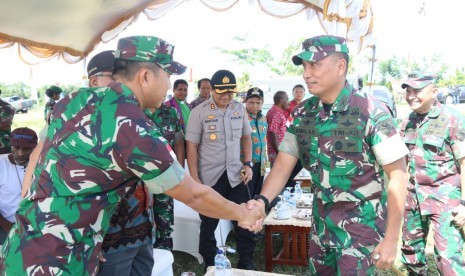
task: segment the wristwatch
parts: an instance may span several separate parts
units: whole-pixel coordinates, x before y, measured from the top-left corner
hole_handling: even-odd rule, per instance
[[[244,167],[245,166],[249,166],[247,167],[253,168],[253,164],[254,166],[253,162],[249,161],[245,162],[243,162]]]
[[[256,200],[260,199],[264,202],[265,206],[265,212],[268,212],[269,206],[269,200],[264,196],[260,194],[259,195],[255,195],[253,199]]]

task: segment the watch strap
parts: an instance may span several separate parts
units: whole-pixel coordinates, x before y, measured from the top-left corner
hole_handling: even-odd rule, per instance
[[[255,195],[254,198],[256,200],[260,199],[264,202],[265,206],[265,211],[266,213],[269,209],[269,200],[264,196],[260,194],[259,195]]]

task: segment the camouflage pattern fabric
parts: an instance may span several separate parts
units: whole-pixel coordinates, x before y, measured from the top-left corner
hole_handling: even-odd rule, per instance
[[[170,250],[174,249],[173,248],[173,241],[171,235],[173,231],[172,226],[174,223],[174,217],[173,213],[174,209],[174,203],[172,198],[164,194],[155,195],[153,208],[156,227],[156,238],[154,248]]]
[[[322,245],[316,235],[313,235],[309,243],[309,275],[351,275],[364,276],[375,275],[375,267],[371,257],[375,247],[374,245],[365,247],[351,248],[353,247],[345,248],[329,248]]]
[[[181,74],[185,72],[186,68],[185,66],[177,62],[173,61],[174,46],[160,38],[149,36],[133,36],[131,37],[121,38],[118,42],[117,49],[115,52],[115,60],[120,59],[144,62],[153,62],[160,66],[165,71],[170,74]]]
[[[44,111],[44,117],[46,120],[46,116],[48,112],[52,112],[56,103],[56,101],[52,99],[51,99],[45,104]]]
[[[195,107],[199,105],[205,101],[205,99],[203,99],[203,98],[199,96],[199,97],[194,100],[190,103],[190,108],[191,110],[195,108]]]
[[[110,219],[122,197],[142,179],[150,193],[162,193],[178,184],[182,179],[184,171],[177,161],[165,139],[161,138],[153,123],[143,114],[133,93],[123,84],[112,82],[109,87],[82,89],[65,97],[55,106],[54,117],[49,127],[43,150],[35,170],[33,183],[27,196],[20,204],[16,217],[16,221],[3,247],[0,262],[0,271],[2,275],[42,274],[47,275],[92,275],[96,273],[102,241],[110,225]]]
[[[387,195],[383,178],[383,171],[380,165],[389,164],[405,156],[407,150],[395,128],[393,120],[385,106],[361,92],[355,92],[347,82],[328,113],[324,109],[321,100],[316,96],[302,102],[294,110],[294,118],[279,149],[284,152],[299,157],[303,167],[311,173],[315,199],[313,205],[313,235],[313,239],[326,248],[337,249],[357,248],[361,251],[380,242],[385,236]],[[317,255],[311,257],[314,263],[326,262]]]
[[[11,127],[15,113],[15,109],[8,103],[3,101],[0,98],[0,154],[10,153],[11,152],[10,141],[11,131]]]
[[[154,212],[154,218],[156,226],[156,240],[153,248],[172,250],[173,244],[171,234],[173,231],[172,226],[174,223],[174,217],[173,212],[174,204],[172,198],[164,194],[157,194],[154,198],[153,210]],[[174,145],[174,140],[176,133],[182,131],[178,112],[172,107],[163,104],[153,113],[147,109],[145,113],[155,124],[160,133],[168,142],[173,147]]]
[[[249,113],[247,118],[249,119],[252,132],[251,131],[252,147],[252,161],[254,164],[259,163],[261,164],[260,170],[261,176],[264,176],[266,172],[267,152],[267,141],[266,137],[268,126],[267,122],[266,117],[262,115],[260,110],[256,117]],[[243,152],[241,148],[241,161],[244,162]]]
[[[320,60],[332,54],[337,52],[342,53],[349,53],[349,50],[347,46],[346,41],[343,37],[334,36],[330,35],[321,35],[323,36],[318,36],[307,39],[302,43],[302,52],[292,57],[292,60],[295,65],[301,65],[303,60],[311,62],[315,62]]]
[[[451,225],[451,209],[460,204],[461,192],[460,169],[457,161],[465,156],[465,117],[453,109],[436,102],[432,107],[427,115],[423,117],[414,112],[404,121],[401,127],[401,134],[410,151],[408,157],[410,178],[408,187],[403,236],[403,261],[411,271],[421,273],[427,269],[424,257],[425,239],[431,222],[435,233],[435,253],[438,259],[438,268],[443,275],[465,275],[465,263],[461,252],[464,244],[464,240],[457,227]]]

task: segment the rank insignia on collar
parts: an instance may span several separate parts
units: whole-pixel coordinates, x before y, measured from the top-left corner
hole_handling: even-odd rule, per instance
[[[236,108],[235,107],[235,106],[232,102],[230,105],[231,110],[232,109]]]
[[[215,109],[215,105],[212,103],[211,103],[210,107],[213,111]]]

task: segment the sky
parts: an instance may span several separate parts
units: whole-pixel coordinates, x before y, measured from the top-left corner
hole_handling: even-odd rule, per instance
[[[142,13],[137,21],[131,25],[115,39],[107,43],[100,43],[89,56],[87,60],[100,51],[116,48],[118,38],[133,35],[151,35],[158,36],[175,45],[175,59],[192,69],[193,78],[198,79],[211,76],[217,69],[229,69],[237,74],[248,69],[254,78],[268,78],[271,74],[262,66],[246,68],[233,62],[231,57],[220,53],[219,48],[230,49],[237,49],[250,47],[265,48],[278,60],[289,45],[308,37],[324,34],[317,20],[308,21],[304,12],[286,19],[275,18],[262,12],[257,3],[250,4],[251,1],[242,0],[231,9],[224,12],[216,12],[205,6],[199,1],[189,1],[180,5],[158,20],[150,21]],[[405,57],[411,60],[431,57],[435,53],[439,53],[451,70],[457,67],[464,67],[465,57],[464,45],[462,13],[465,8],[465,1],[457,0],[371,0],[375,18],[374,32],[377,40],[377,60],[384,60],[394,55]],[[39,87],[46,84],[71,84],[84,83],[85,68],[82,62],[71,65],[56,59],[29,67],[20,61],[14,47],[10,49],[0,49],[0,82],[12,83],[23,81],[34,87]],[[356,58],[363,61],[370,54],[369,49],[363,49]],[[237,36],[247,38],[243,43],[233,39]],[[367,68],[361,67],[360,74],[366,74]],[[182,78],[190,78],[187,72]],[[435,65],[431,65],[431,71],[435,70]]]

